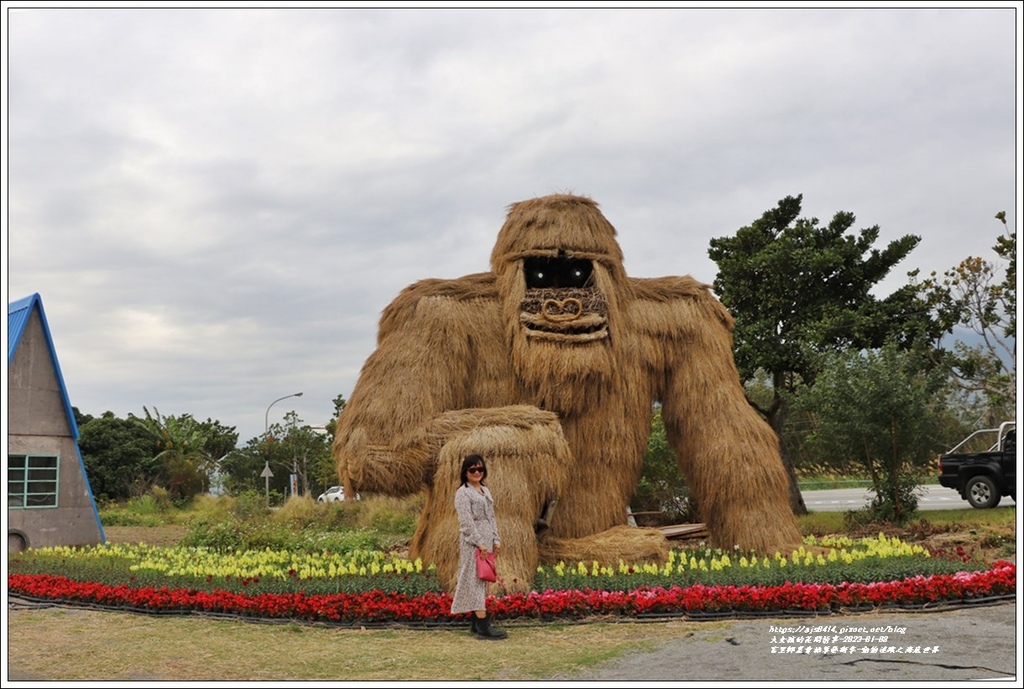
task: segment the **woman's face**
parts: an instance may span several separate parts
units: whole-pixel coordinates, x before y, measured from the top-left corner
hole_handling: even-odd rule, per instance
[[[482,463],[476,463],[467,468],[466,474],[468,483],[473,486],[478,486],[484,475],[484,467]]]

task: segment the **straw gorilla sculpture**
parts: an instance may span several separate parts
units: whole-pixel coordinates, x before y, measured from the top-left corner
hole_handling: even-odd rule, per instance
[[[458,524],[453,504],[461,458],[475,452],[486,458],[503,546],[500,569],[509,588],[529,590],[538,562],[664,561],[669,545],[659,531],[627,526],[627,509],[640,477],[654,402],[660,402],[667,435],[713,541],[722,548],[737,545],[766,553],[801,540],[788,502],[787,483],[774,432],[746,401],[732,355],[731,317],[706,286],[689,277],[627,278],[614,229],[591,199],[570,195],[553,195],[512,204],[491,256],[491,271],[450,280],[426,279],[408,287],[382,312],[376,349],[366,362],[338,425],[333,450],[347,492],[381,492],[398,497],[426,491],[425,503],[409,554],[435,564],[441,583],[452,591],[458,565]]]

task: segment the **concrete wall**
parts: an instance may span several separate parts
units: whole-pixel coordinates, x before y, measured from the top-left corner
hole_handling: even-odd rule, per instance
[[[28,547],[38,548],[59,545],[95,545],[103,542],[103,535],[63,403],[59,379],[54,368],[38,311],[34,311],[26,327],[8,371],[8,454],[55,455],[59,457],[57,508],[8,508],[9,551],[22,538]]]

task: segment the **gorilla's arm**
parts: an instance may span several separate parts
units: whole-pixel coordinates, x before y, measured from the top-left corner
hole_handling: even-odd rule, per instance
[[[510,394],[510,377],[502,345],[504,338],[499,304],[492,274],[477,274],[453,280],[425,280],[409,286],[385,309],[380,322],[377,347],[365,363],[351,397],[339,419],[333,449],[341,479],[348,490],[379,492],[396,496],[411,495],[433,484],[439,451],[450,441],[480,428],[499,425],[511,428],[558,427],[557,416],[532,406],[507,404]]]
[[[486,293],[487,282],[474,275],[457,281],[425,280],[407,287],[384,311],[381,317],[376,349],[366,361],[350,399],[339,418],[333,449],[342,481],[364,490],[401,496],[417,492],[433,477],[429,449],[421,443],[420,427],[427,421],[459,405],[470,365],[469,332],[466,327],[457,328],[461,316],[470,316],[463,298],[474,291]]]
[[[717,545],[728,548],[737,545],[765,552],[778,546],[799,543],[800,534],[788,502],[786,475],[779,454],[778,439],[771,427],[749,403],[740,382],[732,353],[732,317],[706,286],[687,276],[632,281],[635,299],[630,310],[643,337],[656,339],[661,345],[649,345],[657,360],[652,363],[656,377],[659,370],[664,373],[658,392],[667,436],[704,520]]]

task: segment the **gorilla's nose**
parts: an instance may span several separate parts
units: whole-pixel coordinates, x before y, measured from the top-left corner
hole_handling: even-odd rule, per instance
[[[581,301],[576,298],[567,298],[563,300],[555,299],[546,299],[541,306],[541,315],[547,320],[551,322],[570,322],[579,319],[583,314],[583,306]]]

